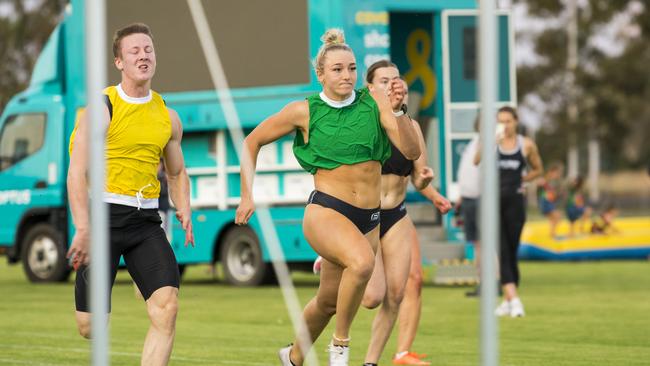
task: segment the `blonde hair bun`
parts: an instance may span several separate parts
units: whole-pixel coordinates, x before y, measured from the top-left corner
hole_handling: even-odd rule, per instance
[[[344,34],[342,29],[336,28],[329,28],[321,38],[321,40],[324,44],[326,46],[338,44],[345,44],[345,39]]]
[[[349,46],[345,43],[345,39],[342,30],[337,28],[329,28],[324,34],[321,38],[321,40],[323,43],[318,52],[313,62],[314,69],[318,72],[322,72],[324,65],[324,60],[327,52],[337,50],[343,50],[347,51],[352,52]]]

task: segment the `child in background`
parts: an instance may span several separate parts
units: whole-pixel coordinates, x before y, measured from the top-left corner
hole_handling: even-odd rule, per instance
[[[562,163],[556,162],[551,164],[538,186],[538,199],[539,207],[543,215],[549,220],[550,226],[550,235],[553,239],[557,237],[556,233],[557,225],[561,218],[561,214],[557,207],[559,202],[561,181],[564,167]]]
[[[606,235],[610,233],[621,233],[613,224],[614,219],[618,214],[618,209],[611,203],[600,215],[600,216],[593,221],[591,229],[591,234],[597,234]]]
[[[586,232],[585,227],[587,219],[591,217],[591,208],[586,205],[584,189],[584,179],[582,176],[578,176],[569,184],[568,193],[566,204],[566,215],[570,223],[570,229],[569,236],[573,238],[575,231],[575,225],[576,221],[580,220],[579,232],[582,234]]]

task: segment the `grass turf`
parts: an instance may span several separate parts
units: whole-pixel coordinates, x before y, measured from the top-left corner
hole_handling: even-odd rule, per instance
[[[522,264],[523,284],[520,292],[528,313],[524,319],[500,319],[500,364],[517,366],[548,365],[648,365],[650,358],[650,263],[642,261],[618,262],[556,263],[530,262]],[[205,266],[189,267],[182,285],[176,339],[170,365],[278,365],[276,351],[292,339],[292,330],[279,289],[275,287],[249,288],[231,288],[207,275]],[[77,336],[73,314],[73,282],[58,284],[29,284],[18,266],[8,266],[3,260],[0,267],[0,365],[74,365],[89,364],[91,344]],[[446,288],[427,285],[423,291],[423,310],[420,327],[414,346],[415,351],[428,354],[434,365],[478,365],[478,300],[464,297],[465,288]],[[141,300],[136,299],[127,272],[120,272],[113,293],[113,312],[111,316],[111,360],[113,365],[138,365],[143,340],[148,326],[145,309]],[[363,309],[358,312],[352,331],[351,365],[361,365],[369,337],[373,312]],[[294,277],[302,304],[315,294],[318,279],[312,275],[297,273]],[[325,345],[333,331],[332,322],[315,347],[321,365],[326,365]],[[395,350],[395,334],[389,341],[380,364],[390,365],[390,356]]]

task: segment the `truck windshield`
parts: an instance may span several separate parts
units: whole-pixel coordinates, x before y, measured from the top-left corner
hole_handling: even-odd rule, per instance
[[[46,117],[45,113],[30,113],[9,116],[0,135],[0,171],[5,170],[38,151],[42,147],[44,140]]]

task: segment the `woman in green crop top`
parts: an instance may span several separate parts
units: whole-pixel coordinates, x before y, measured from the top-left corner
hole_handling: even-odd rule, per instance
[[[357,81],[356,64],[353,51],[345,44],[341,30],[328,30],[323,37],[324,42],[314,62],[317,76],[323,88],[322,92],[305,100],[290,103],[279,112],[263,121],[245,140],[241,172],[241,201],[236,213],[236,224],[246,224],[254,211],[252,184],[257,156],[261,147],[295,130],[294,153],[303,167],[314,175],[315,190],[311,195],[304,214],[303,230],[307,240],[315,251],[324,258],[321,271],[321,281],[317,294],[305,307],[303,314],[312,342],[317,339],[336,312],[336,325],[329,349],[329,365],[348,365],[350,332],[351,323],[359,307],[367,283],[373,270],[375,253],[379,240],[379,220],[381,165],[390,155],[389,139],[407,159],[417,159],[420,154],[419,138],[408,117],[394,115],[386,91],[373,88],[360,90],[353,89]],[[280,349],[279,356],[283,365],[302,365],[306,351],[296,345]],[[397,80],[388,91],[401,92],[402,84]]]

